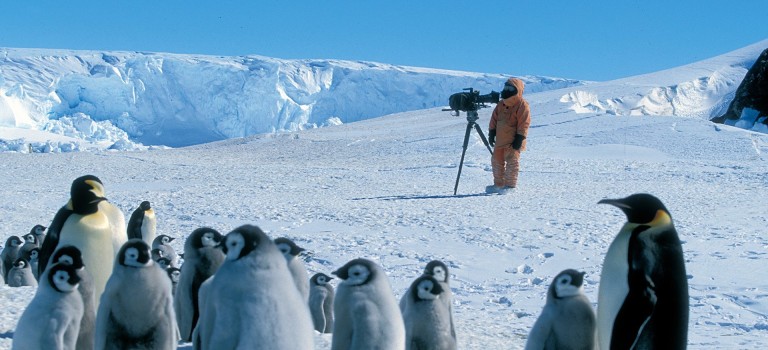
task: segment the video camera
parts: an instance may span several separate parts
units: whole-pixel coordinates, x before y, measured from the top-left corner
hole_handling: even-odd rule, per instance
[[[499,103],[500,93],[495,91],[484,95],[480,95],[479,91],[476,91],[472,88],[465,88],[466,92],[452,94],[449,98],[449,103],[450,109],[444,109],[449,110],[456,111],[457,115],[459,111],[476,111],[481,108],[488,107],[485,103]]]

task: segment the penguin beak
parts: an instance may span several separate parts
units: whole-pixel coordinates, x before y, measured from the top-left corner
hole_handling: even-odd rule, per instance
[[[621,199],[603,199],[598,202],[598,204],[609,204],[614,206],[623,210],[630,210],[633,208],[632,207],[628,205]]]

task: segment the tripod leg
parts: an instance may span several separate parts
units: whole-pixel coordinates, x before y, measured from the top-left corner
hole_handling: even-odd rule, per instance
[[[463,149],[459,166],[455,185],[454,190],[454,195],[456,195],[460,177],[461,175],[464,160],[466,151],[468,147],[469,137],[470,133],[472,129],[472,123],[469,123],[466,129],[465,136],[463,144]]]
[[[482,129],[478,124],[474,123],[475,130],[477,131],[481,139],[491,154],[492,156],[493,152],[493,151],[487,139],[483,133]]]

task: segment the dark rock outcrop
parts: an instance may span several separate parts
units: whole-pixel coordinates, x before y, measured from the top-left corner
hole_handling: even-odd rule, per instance
[[[760,116],[768,116],[768,48],[761,53],[753,66],[748,71],[743,80],[737,89],[733,100],[724,115],[711,119],[711,121],[718,123],[734,122],[740,119],[742,111],[745,107],[751,108],[758,111]],[[768,124],[768,118],[764,118],[762,122]]]

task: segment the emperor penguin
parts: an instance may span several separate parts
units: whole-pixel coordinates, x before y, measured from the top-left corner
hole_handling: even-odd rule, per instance
[[[28,261],[25,258],[21,257],[14,262],[13,266],[9,272],[7,278],[7,284],[12,287],[37,287],[38,283],[31,269]]]
[[[405,330],[402,315],[388,279],[383,269],[371,260],[360,258],[350,261],[332,273],[343,280],[337,287],[334,303],[334,324],[331,350],[346,350],[379,349],[384,350],[405,348]]]
[[[172,305],[171,284],[164,270],[160,269],[150,258],[150,245],[141,239],[132,239],[125,243],[118,254],[117,260],[98,309],[96,324],[95,349],[176,349],[178,340],[175,315]]]
[[[45,226],[37,224],[30,230],[30,233],[34,234],[36,236],[38,244],[41,246],[44,241],[46,236],[45,231],[47,229]]]
[[[251,225],[243,225],[226,234],[224,249],[227,256],[226,260],[204,288],[204,299],[200,302],[204,307],[199,320],[196,339],[197,345],[201,350],[218,349],[312,349],[314,338],[313,326],[308,307],[295,287],[284,257],[269,237],[258,227]]]
[[[171,244],[176,238],[163,234],[156,236],[152,243],[152,249],[162,249],[163,253],[171,262],[171,266],[178,266],[179,261],[179,257],[175,250]]]
[[[189,342],[192,338],[192,333],[199,317],[198,293],[201,285],[204,281],[215,274],[225,259],[221,244],[223,238],[222,234],[212,228],[202,227],[193,231],[185,242],[184,263],[180,268],[181,272],[174,299],[174,307],[182,340]]]
[[[155,213],[149,201],[144,201],[140,203],[139,207],[134,210],[129,219],[127,227],[127,235],[128,239],[132,239],[136,238],[144,240],[148,244],[152,245],[156,237],[156,218]]]
[[[553,280],[549,287],[546,302],[541,314],[533,326],[529,334],[525,349],[530,350],[555,349],[594,350],[596,346],[596,318],[595,313],[590,302],[583,292],[584,273],[573,269],[566,269],[558,274]]]
[[[620,199],[603,199],[599,203],[612,205],[622,210],[627,217],[627,221],[611,244],[604,259],[598,294],[597,320],[599,345],[601,349],[617,348],[656,349],[685,349],[687,345],[689,310],[689,299],[687,278],[682,247],[670,213],[657,197],[643,192]]]
[[[94,348],[95,328],[96,313],[94,291],[93,280],[83,263],[82,254],[80,250],[73,246],[64,246],[57,249],[51,258],[51,263],[69,265],[73,267],[80,281],[78,285],[77,289],[82,300],[83,308],[77,340],[76,347],[77,350],[90,350]]]
[[[25,259],[29,262],[29,265],[35,279],[39,281],[38,265],[39,263],[39,248],[36,247],[26,251],[23,257]]]
[[[181,274],[181,270],[179,268],[173,267],[167,267],[166,272],[172,284],[172,293],[175,297],[176,293],[177,286],[179,282]]]
[[[299,258],[299,254],[306,250],[297,245],[290,239],[284,237],[280,237],[273,240],[277,247],[286,259],[287,263],[295,284],[306,304],[308,302],[310,293],[309,276],[306,268],[301,258]]]
[[[321,333],[332,333],[334,321],[333,316],[333,307],[335,295],[334,289],[330,282],[333,278],[323,273],[317,273],[310,278],[309,306],[315,330]]]
[[[86,175],[74,180],[70,189],[71,199],[67,204],[59,210],[49,228],[48,233],[41,249],[41,254],[38,268],[44,270],[53,252],[59,247],[69,245],[77,247],[82,253],[84,264],[93,278],[95,299],[98,306],[101,294],[111,273],[115,258],[115,246],[117,242],[124,242],[126,237],[123,218],[123,228],[116,231],[115,226],[120,224],[119,219],[113,219],[121,214],[113,205],[109,204],[103,195],[104,191],[102,183],[96,176]]]
[[[441,286],[443,291],[438,301],[443,304],[448,311],[450,321],[452,338],[456,339],[456,334],[453,319],[453,296],[450,284],[450,275],[449,270],[446,264],[439,260],[431,260],[425,267],[422,276],[430,276],[435,278]],[[406,303],[409,298],[414,295],[412,290],[409,289],[415,286],[412,284],[403,296],[401,297],[399,306],[402,312],[405,312]]]
[[[3,249],[0,253],[0,258],[3,262],[3,268],[2,275],[7,278],[8,273],[13,266],[15,262],[20,256],[20,250],[23,244],[21,238],[17,236],[11,236],[7,238],[5,245]]]
[[[38,237],[33,233],[26,233],[22,238],[24,239],[24,243],[19,250],[19,256],[23,257],[28,255],[29,251],[35,248],[41,247],[38,241]]]
[[[445,290],[437,279],[429,275],[422,275],[413,282],[408,290],[409,295],[405,297],[406,303],[403,315],[406,337],[406,350],[457,350],[457,344],[451,318],[450,311],[440,299],[446,296]]]
[[[83,310],[82,300],[77,289],[79,280],[75,267],[64,264],[52,264],[48,270],[41,276],[41,282],[34,296],[22,314],[16,326],[13,337],[12,349],[16,350],[37,349],[75,349]]]

